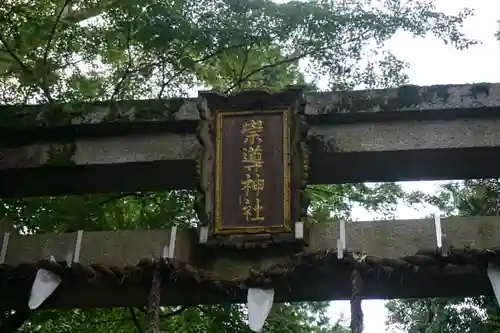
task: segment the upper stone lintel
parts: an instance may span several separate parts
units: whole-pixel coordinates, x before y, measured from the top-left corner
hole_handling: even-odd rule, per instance
[[[420,86],[412,85],[405,85],[397,88],[327,92],[310,92],[305,95],[306,103],[305,113],[309,115],[318,115],[342,113],[424,110],[457,109],[484,107],[500,107],[500,83],[476,83],[472,84]],[[150,100],[116,101],[88,103],[60,104],[55,106],[43,105],[36,105],[22,106],[9,105],[0,106],[0,122],[1,126],[17,128],[87,124],[146,121],[185,120],[199,120],[199,115],[196,106],[198,98],[174,98],[166,100]]]

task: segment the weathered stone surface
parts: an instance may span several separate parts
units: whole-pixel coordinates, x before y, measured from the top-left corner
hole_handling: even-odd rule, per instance
[[[82,265],[101,264],[106,263],[112,266],[123,267],[136,265],[141,259],[160,258],[165,247],[170,246],[170,229],[164,230],[112,231],[83,232],[78,260]],[[51,233],[35,235],[11,235],[8,242],[5,263],[14,266],[25,264],[35,263],[43,259],[47,260],[51,256],[58,261],[66,261],[69,253],[73,253],[76,243],[77,232],[59,234]],[[186,262],[191,260],[192,250],[194,244],[191,240],[194,230],[177,230],[176,239],[175,259]]]
[[[175,98],[167,100],[147,100],[125,101],[86,103],[63,104],[54,106],[46,105],[10,106],[0,106],[0,122],[1,126],[20,128],[73,125],[110,123],[138,121],[160,121],[180,119],[199,119],[195,107],[196,99],[189,99]]]
[[[308,95],[307,118],[309,131],[306,141],[310,155],[309,184],[319,184],[372,181],[387,181],[429,179],[461,179],[500,176],[500,130],[500,84],[478,84],[472,85],[420,87],[409,86],[385,90],[332,93],[312,93]],[[51,116],[48,106],[26,108],[20,117],[6,107],[0,107],[0,123],[6,142],[0,146],[0,190],[0,196],[52,195],[57,194],[193,188],[197,180],[195,159],[201,148],[195,135],[198,116],[194,99],[177,99],[165,101],[138,101],[107,104],[103,103],[59,106],[59,117]],[[409,102],[397,104],[393,100],[401,100],[404,96],[419,96]],[[51,167],[64,167],[64,173],[59,169]]]
[[[346,250],[382,258],[395,259],[413,255],[422,249],[431,250],[437,247],[434,219],[409,219],[403,220],[362,221],[346,224]],[[103,264],[120,267],[136,264],[142,259],[161,255],[164,246],[169,246],[170,230],[138,231],[100,231],[83,233],[80,256],[80,263],[85,264]],[[499,229],[500,217],[492,216],[490,217],[454,217],[441,219],[442,229],[449,245],[457,249],[493,249],[500,248],[500,233]],[[29,264],[52,255],[58,260],[64,261],[74,245],[75,232],[64,234],[43,234],[31,236],[16,236],[11,238],[8,244],[6,263],[13,265]],[[228,257],[201,263],[205,268],[215,271],[217,276],[230,279],[247,273],[249,268],[259,270],[287,259],[287,256],[237,260]],[[337,241],[340,237],[338,223],[326,222],[312,225],[308,228],[308,252],[324,252],[336,249]],[[192,256],[191,247],[193,240],[189,235],[194,234],[194,230],[182,229],[178,231],[176,246],[176,258],[181,261],[191,260]]]
[[[434,251],[437,245],[433,218],[418,220],[395,220],[346,223],[346,242],[347,250],[370,256],[385,258],[386,268],[374,266],[372,274],[365,271],[362,294],[364,298],[396,298],[437,296],[448,297],[491,295],[491,289],[486,275],[473,266],[436,268],[422,273],[423,266],[411,269],[390,270],[391,259],[402,259],[406,256],[414,256],[419,250]],[[108,231],[83,233],[80,262],[115,266],[115,271],[158,254],[164,245],[169,245],[169,230],[153,230],[149,231]],[[64,282],[55,294],[43,304],[47,308],[75,308],[125,306],[137,306],[146,302],[148,289],[141,285],[131,285],[105,279],[99,284],[88,285],[88,281],[79,281],[66,276]],[[304,268],[295,270],[283,282],[283,286],[275,290],[276,302],[349,299],[351,294],[350,265],[337,265],[334,270],[327,261],[324,266],[310,262],[306,272],[315,271],[304,280]],[[178,230],[175,257],[180,262],[197,263],[195,267],[207,269],[218,279],[240,279],[249,275],[252,270],[262,270],[287,261],[288,255],[252,259],[247,256],[213,256],[200,262],[192,229]],[[454,249],[498,250],[500,242],[498,227],[500,216],[487,217],[458,217],[442,219],[442,228],[448,244]],[[11,237],[7,247],[6,264],[26,267],[49,255],[64,261],[73,243],[74,233]],[[194,280],[174,287],[164,286],[162,301],[164,305],[181,305],[232,302],[241,302],[245,300],[245,285],[238,291],[226,293],[209,290],[207,285]],[[338,223],[321,223],[310,226],[309,247],[306,252],[318,253],[318,257],[335,250],[339,227]],[[6,289],[0,303],[3,308],[17,309],[25,305],[29,296],[30,284],[21,281]]]
[[[464,119],[463,120],[435,121],[368,122],[349,124],[338,124],[311,126],[307,140],[311,154],[361,153],[434,149],[474,148],[487,147],[500,147],[500,120],[492,119]],[[70,143],[51,142],[30,144],[16,148],[0,148],[0,169],[37,167],[45,165],[67,165],[120,164],[120,163],[186,160],[194,161],[201,147],[194,133],[185,135],[165,133],[114,137],[82,138]]]
[[[325,145],[325,150],[331,152],[369,152],[392,151],[424,149],[446,149],[476,147],[493,147],[500,146],[500,120],[494,119],[462,119],[458,120],[445,120],[382,122],[372,122],[310,127],[310,139],[320,142]]]
[[[414,254],[420,249],[431,249],[436,247],[436,242],[434,221],[429,219],[421,219],[419,220],[395,220],[362,222],[350,223],[346,224],[346,248],[348,251],[361,252],[370,255],[393,259]],[[309,244],[312,251],[322,251],[329,248],[336,248],[336,242],[340,237],[340,231],[338,225],[320,223],[311,228],[310,239],[315,240]],[[447,220],[443,220],[445,225]]]
[[[306,95],[307,106],[305,111],[307,115],[358,112],[372,112],[447,109],[500,106],[500,83],[475,83],[477,84],[421,86],[409,85],[391,89],[365,90],[341,92],[313,92]],[[51,107],[47,105],[21,106],[0,106],[0,126],[20,127],[68,125],[113,123],[114,122],[179,120],[198,120],[199,116],[196,107],[196,98],[183,99],[179,98],[165,100],[151,100],[66,104]]]
[[[476,84],[423,86],[408,85],[390,89],[365,90],[342,92],[311,93],[307,97],[306,114],[320,114],[354,112],[406,111],[413,110],[448,109],[494,106],[500,106],[500,83],[478,83]]]

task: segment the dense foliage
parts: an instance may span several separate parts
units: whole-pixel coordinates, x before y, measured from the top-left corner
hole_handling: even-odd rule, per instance
[[[279,88],[291,83],[303,82],[305,74],[298,71],[299,60],[308,59],[307,71],[315,78],[325,74],[332,87],[347,88],[358,84],[389,86],[400,84],[407,78],[401,70],[407,65],[389,53],[380,54],[378,58],[372,57],[383,48],[384,44],[397,30],[406,30],[420,37],[430,33],[459,48],[467,47],[474,43],[459,32],[460,25],[470,13],[467,9],[452,17],[436,12],[431,2],[389,0],[375,6],[370,0],[340,1],[335,0],[276,3],[265,0],[240,1],[230,0],[151,0],[144,2],[121,0],[94,1],[90,0],[70,1],[45,0],[34,2],[19,0],[7,0],[0,9],[0,22],[3,28],[0,37],[0,49],[1,101],[5,103],[22,102],[26,100],[43,102],[58,101],[162,97],[182,94],[200,84],[225,91],[245,87]]]
[[[390,314],[388,322],[390,326],[399,328],[408,333],[436,333],[440,332],[449,333],[493,333],[499,331],[500,308],[493,297],[477,297],[479,298],[455,299],[430,299],[408,300],[395,300],[388,302],[387,307]],[[470,216],[494,216],[500,214],[500,181],[492,179],[490,180],[472,180],[461,182],[455,182],[444,185],[439,194],[435,196],[429,196],[427,200],[439,206],[447,215]]]
[[[405,68],[407,64],[385,50],[384,45],[398,30],[406,30],[419,37],[430,33],[461,50],[476,43],[460,34],[461,23],[472,13],[467,9],[453,16],[437,12],[430,1],[311,0],[276,3],[266,0],[239,1],[233,0],[153,0],[139,2],[128,0],[4,0],[0,7],[0,104],[13,104],[156,98],[185,95],[202,86],[228,92],[247,87],[281,88],[289,84],[306,83],[313,88],[322,78],[330,89],[346,89],[362,85],[369,87],[390,87],[406,82]],[[156,193],[132,193],[1,200],[0,213],[13,219],[16,228],[25,232],[49,232],[53,231],[158,228],[174,224],[183,226],[193,221],[192,196],[188,190]],[[318,223],[328,218],[349,218],[353,203],[389,215],[399,199],[418,200],[417,196],[404,194],[396,184],[381,184],[374,187],[363,185],[319,186],[310,189],[314,199],[310,218]],[[145,309],[42,311],[33,314],[20,330],[24,332],[140,332]],[[246,330],[244,307],[233,305],[162,309],[162,327],[165,331],[190,332],[237,332]],[[284,304],[273,312],[266,326],[266,332],[343,333],[346,329],[327,320],[325,303]],[[0,318],[4,324],[15,317],[5,312]]]

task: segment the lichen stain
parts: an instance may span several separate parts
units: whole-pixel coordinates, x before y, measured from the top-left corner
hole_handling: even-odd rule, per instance
[[[109,113],[109,110],[103,108],[95,110],[91,113],[87,113],[77,114],[73,117],[72,116],[71,123],[72,125],[87,124],[97,124],[102,122],[105,121]]]
[[[75,165],[73,158],[76,152],[76,143],[72,142],[64,143],[65,144],[53,143],[49,144],[47,155],[47,159],[44,165],[51,166],[68,166]]]
[[[405,85],[396,89],[397,94],[398,95],[394,98],[389,99],[387,104],[391,106],[392,108],[407,107],[415,106],[421,103],[422,99],[421,92],[421,87],[414,85]]]
[[[149,100],[145,101],[141,101],[141,103],[130,102],[129,110],[131,110],[127,116],[128,116],[130,120],[150,121],[153,120],[170,120],[172,111],[169,101],[165,100]]]
[[[470,86],[469,91],[469,96],[473,97],[477,99],[479,95],[484,95],[489,98],[490,94],[491,84],[487,83],[478,83]]]
[[[103,103],[99,103],[89,104],[87,110],[81,110],[77,116],[73,119],[73,123],[92,123],[115,122],[148,121],[159,120],[157,121],[173,120],[175,114],[183,104],[186,99],[180,98],[165,100],[148,100],[122,101]]]
[[[381,112],[436,108],[487,106],[497,106],[500,102],[496,93],[500,88],[500,84],[479,83],[466,85],[443,85],[427,86],[405,85],[397,88],[335,92],[317,92],[307,94],[307,114],[326,114],[360,112]],[[53,105],[15,106],[0,106],[0,122],[14,128],[22,128],[38,126],[62,126],[70,124],[94,124],[106,122],[169,120],[181,119],[198,120],[199,116],[196,109],[196,100],[183,98],[174,98],[159,100],[112,101],[88,103],[78,103]]]
[[[482,99],[483,104],[489,105],[498,104],[492,96],[492,91],[494,85],[487,83],[469,85],[438,85],[428,86],[406,85],[397,88],[385,89],[350,91],[326,93],[310,93],[307,97],[308,101],[307,114],[326,114],[360,112],[376,112],[399,111],[426,109],[437,109],[454,107],[473,107],[473,101]]]
[[[184,120],[200,120],[200,117],[196,101],[189,100],[185,100],[183,104],[178,109],[178,113],[177,111],[174,115],[175,119],[179,120],[183,119]]]
[[[7,125],[19,128],[30,127],[34,125],[39,123],[38,117],[40,113],[34,112],[29,112],[22,110],[17,109],[16,107],[12,106],[4,109],[0,109],[0,123],[3,125]]]
[[[429,103],[433,103],[440,102],[444,104],[446,104],[448,101],[451,95],[450,91],[449,91],[451,86],[449,85],[433,85],[435,86],[423,87],[422,88],[422,93],[423,101]]]
[[[140,120],[144,121],[151,120],[174,120],[176,114],[183,105],[187,104],[188,99],[180,98],[165,100],[147,100],[125,101],[117,101],[86,103],[59,104],[54,106],[48,105],[41,105],[24,107],[16,106],[8,106],[0,107],[0,121],[4,124],[14,127],[57,126],[87,124],[96,124],[108,122],[123,122]]]
[[[495,234],[495,230],[497,230],[497,228],[496,223],[492,223],[491,219],[486,220],[485,218],[486,223],[478,223],[477,235],[482,239],[489,238],[493,235]]]
[[[315,134],[311,133],[306,140],[307,147],[310,155],[315,155],[320,156],[321,154],[338,152],[338,149],[336,149],[335,144],[324,135]]]
[[[181,134],[176,136],[176,141],[175,139],[176,144],[171,144],[165,145],[165,150],[168,151],[170,156],[175,159],[193,159],[197,158],[201,146],[198,141],[193,135],[189,134]]]
[[[0,169],[19,168],[37,167],[46,160],[47,156],[44,145],[31,145],[31,146],[20,148],[6,148],[0,149]]]

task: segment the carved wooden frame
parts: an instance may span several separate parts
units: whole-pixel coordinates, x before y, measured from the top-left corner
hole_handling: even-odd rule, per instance
[[[307,125],[305,121],[304,109],[305,105],[301,88],[292,87],[280,92],[274,93],[263,90],[245,90],[233,95],[225,95],[210,91],[199,92],[199,99],[197,106],[201,120],[198,127],[197,137],[201,145],[197,166],[198,181],[197,186],[197,196],[195,206],[196,213],[203,226],[209,226],[209,237],[214,238],[216,202],[215,198],[216,152],[216,117],[219,111],[241,111],[245,112],[254,111],[264,114],[266,110],[282,110],[287,114],[289,142],[290,182],[290,199],[289,206],[291,219],[290,228],[285,234],[294,234],[294,222],[304,221],[310,201],[305,191],[307,184],[309,160],[305,140],[307,136]],[[241,232],[237,238],[242,240],[241,235],[247,236],[253,235],[252,239],[256,239],[265,234],[277,234],[269,230],[261,230],[257,232]],[[216,238],[224,238],[225,235],[216,235]],[[228,234],[227,236],[237,236]]]

